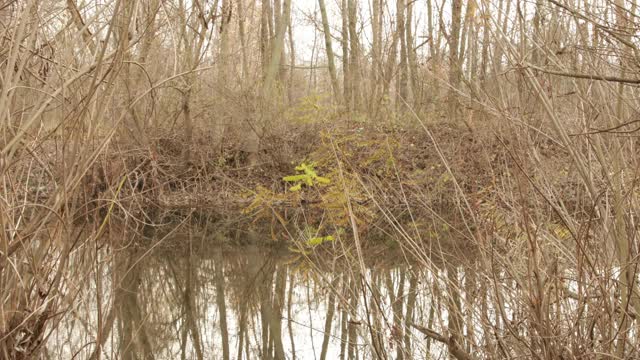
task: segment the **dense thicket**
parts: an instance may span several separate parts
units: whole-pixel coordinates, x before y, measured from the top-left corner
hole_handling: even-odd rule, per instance
[[[437,251],[442,259],[468,254],[459,248],[473,247],[472,284],[453,264],[442,273],[447,307],[446,326],[420,330],[430,339],[443,343],[457,359],[529,357],[546,358],[637,358],[640,305],[638,290],[638,87],[640,83],[640,12],[635,0],[400,0],[394,1],[186,0],[5,0],[0,11],[0,358],[38,357],[47,339],[88,282],[102,292],[103,266],[114,258],[103,250],[114,218],[135,229],[158,223],[155,215],[169,208],[195,209],[205,194],[215,194],[208,204],[220,208],[230,196],[285,227],[314,219],[282,217],[277,207],[310,206],[332,220],[353,264],[363,264],[363,233],[374,226],[384,230],[398,247],[410,251],[425,268]],[[330,174],[331,185],[302,199],[286,191],[280,177],[294,172],[291,162],[317,161],[323,172]],[[96,340],[87,346],[100,349],[114,320],[98,317]],[[450,247],[433,246],[437,233],[456,239]],[[489,288],[476,297],[460,296],[461,287]],[[97,297],[98,313],[111,306]],[[108,281],[119,282],[117,271]]]

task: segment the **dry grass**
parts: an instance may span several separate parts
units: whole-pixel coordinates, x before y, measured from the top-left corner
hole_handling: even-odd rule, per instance
[[[552,49],[555,40],[536,33],[505,34],[505,29],[528,29],[522,19],[506,13],[503,27],[481,1],[483,32],[491,33],[491,51],[504,54],[480,80],[472,73],[456,94],[459,107],[453,114],[432,99],[444,100],[446,65],[412,74],[429,84],[430,104],[382,95],[378,104],[372,95],[371,108],[349,113],[320,95],[293,96],[310,82],[304,72],[283,71],[271,102],[253,76],[261,71],[257,45],[247,66],[251,73],[230,66],[231,75],[220,75],[211,48],[217,42],[216,27],[201,22],[194,10],[150,0],[146,10],[133,9],[130,1],[116,0],[85,11],[84,26],[70,15],[69,2],[24,0],[0,4],[0,316],[0,358],[37,358],[46,340],[88,280],[97,284],[96,302],[107,309],[102,300],[103,267],[118,256],[103,255],[102,248],[128,249],[132,239],[104,236],[132,230],[142,235],[150,229],[209,215],[239,217],[242,209],[254,211],[242,215],[285,232],[292,241],[308,227],[338,236],[333,254],[356,266],[353,274],[366,298],[373,284],[366,278],[365,253],[379,250],[374,234],[392,244],[408,262],[432,270],[444,288],[437,292],[449,315],[439,324],[413,324],[429,338],[442,343],[458,359],[485,358],[637,358],[640,302],[638,291],[638,153],[635,66],[637,49],[633,37],[636,22],[611,24],[585,9],[549,5],[557,24],[564,24],[565,37],[582,39],[564,49]],[[333,184],[292,194],[281,180],[302,160],[313,160]],[[95,354],[114,321],[99,310]],[[597,36],[580,36],[584,30],[577,22],[599,29]],[[369,325],[373,339],[377,326],[397,326],[400,319],[389,319],[387,324]],[[254,133],[262,136],[259,152],[248,142]],[[546,61],[530,65],[528,55],[533,50]],[[220,81],[230,76],[238,81],[231,86]],[[410,316],[397,314],[409,329]],[[440,121],[449,115],[460,122]],[[602,0],[600,9],[614,6]]]

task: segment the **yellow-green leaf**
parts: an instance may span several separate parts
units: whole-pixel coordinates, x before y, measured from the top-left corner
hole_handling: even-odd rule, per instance
[[[306,244],[310,246],[316,246],[321,244],[324,242],[324,238],[322,237],[313,237],[308,240],[307,240]]]
[[[334,241],[335,239],[333,236],[329,235],[330,236],[320,237],[313,237],[308,240],[306,242],[308,246],[316,246],[328,241]]]
[[[294,182],[303,180],[307,177],[304,175],[293,175],[291,176],[287,176],[283,177],[283,180],[289,182]]]

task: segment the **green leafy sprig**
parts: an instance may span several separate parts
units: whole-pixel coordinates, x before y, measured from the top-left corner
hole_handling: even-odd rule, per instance
[[[283,177],[284,181],[293,183],[295,184],[288,189],[293,192],[300,191],[303,185],[311,187],[315,186],[317,184],[328,184],[332,181],[329,179],[318,175],[315,169],[316,163],[310,163],[308,164],[303,162],[298,166],[294,167],[296,171],[302,173],[295,175],[287,176]]]

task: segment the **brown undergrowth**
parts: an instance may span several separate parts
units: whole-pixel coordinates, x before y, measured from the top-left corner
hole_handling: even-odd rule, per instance
[[[180,134],[159,131],[150,133],[148,146],[134,146],[123,140],[110,142],[82,178],[75,198],[67,199],[67,209],[78,224],[92,219],[102,221],[108,213],[110,221],[120,220],[133,226],[141,226],[177,223],[189,215],[218,220],[231,218],[259,228],[270,226],[273,240],[278,241],[310,232],[323,235],[352,231],[348,209],[350,204],[360,232],[370,239],[395,237],[399,228],[412,238],[430,238],[443,235],[448,238],[463,238],[485,226],[514,228],[501,194],[513,192],[518,181],[529,181],[521,174],[535,174],[536,165],[530,155],[517,152],[524,147],[518,134],[497,136],[491,130],[474,130],[448,122],[430,124],[427,130],[373,125],[365,123],[327,126],[313,125],[297,127],[277,135],[271,134],[263,139],[258,165],[249,167],[240,134],[228,133],[223,139],[204,128],[196,132],[190,146]],[[58,185],[56,169],[60,169],[64,151],[53,138],[29,149],[42,161],[29,165],[33,174],[28,183],[15,189],[29,188],[28,202],[43,201]],[[329,184],[303,188],[295,193],[287,189],[292,186],[282,178],[295,173],[294,167],[302,163],[314,163],[318,173],[330,180]],[[545,163],[544,179],[550,174],[568,174],[571,170],[562,159],[562,149],[553,144],[536,144],[543,150],[539,157],[554,160]],[[558,188],[571,188],[572,183],[562,175],[552,178]],[[574,193],[563,200],[575,204],[577,198]],[[25,168],[27,164],[14,164],[13,171]],[[502,219],[486,225],[485,218]]]

